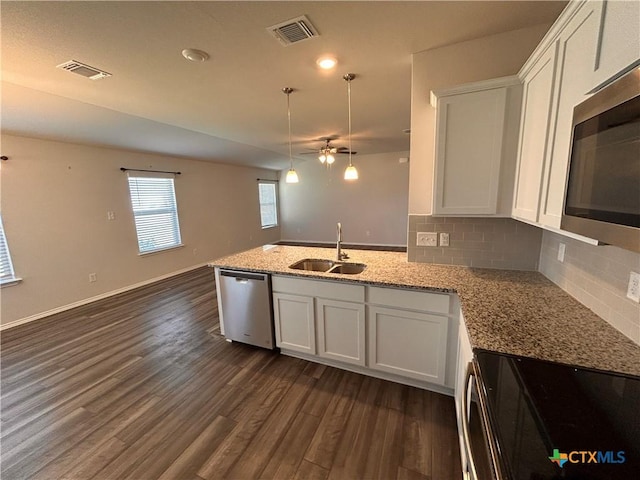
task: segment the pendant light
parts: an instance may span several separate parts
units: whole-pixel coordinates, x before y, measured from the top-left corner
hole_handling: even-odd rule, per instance
[[[292,153],[291,130],[291,124],[290,101],[290,95],[295,89],[288,87],[284,87],[281,91],[287,95],[287,106],[288,128],[288,138],[289,150],[290,168],[286,175],[286,183],[298,183],[299,181],[298,175],[293,167]]]
[[[352,181],[358,179],[358,171],[352,163],[352,147],[351,138],[352,134],[351,130],[351,81],[355,78],[355,74],[351,73],[346,74],[342,77],[347,82],[348,98],[348,138],[349,160],[349,166],[345,169],[344,178],[346,180]]]

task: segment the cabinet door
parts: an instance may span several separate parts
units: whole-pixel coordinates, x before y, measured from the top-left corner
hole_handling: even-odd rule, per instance
[[[596,60],[596,86],[601,84],[640,59],[640,1],[609,1],[603,4],[603,22],[598,53]]]
[[[602,2],[587,2],[575,15],[560,33],[559,41],[558,68],[556,74],[556,103],[552,143],[551,161],[546,164],[543,175],[539,220],[541,224],[559,229],[563,207],[572,132],[573,108],[588,97],[587,93],[595,86],[595,68],[596,54],[601,18]]]
[[[318,346],[318,354],[322,357],[328,358],[348,363],[365,366],[365,309],[363,304],[324,299],[316,299],[316,319]]]
[[[274,317],[276,337],[276,345],[281,348],[311,354],[316,354],[316,349],[314,321],[313,297],[276,293],[273,294]]]
[[[424,313],[370,306],[368,318],[368,331],[369,339],[368,360],[370,368],[436,384],[445,384],[445,367],[447,343],[448,317],[432,315]]]
[[[459,214],[496,214],[503,142],[507,87],[442,97],[437,103],[435,185],[433,212],[438,215]]]
[[[549,134],[556,65],[557,44],[552,44],[525,75],[524,84],[521,126],[514,194],[513,216],[534,222],[538,221],[538,212],[543,170],[549,154]]]

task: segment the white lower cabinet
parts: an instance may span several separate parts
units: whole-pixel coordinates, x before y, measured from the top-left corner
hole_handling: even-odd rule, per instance
[[[447,345],[448,318],[444,316],[439,316],[426,313],[374,306],[370,306],[368,318],[369,332],[369,341],[368,350],[369,368],[441,385],[445,383],[445,368]]]
[[[276,344],[278,347],[300,352],[311,354],[316,354],[314,310],[314,301],[313,297],[279,293],[273,293],[274,320],[275,324]]]
[[[356,371],[361,373],[424,387],[431,385],[438,391],[451,392],[453,388],[453,369],[455,365],[455,339],[448,338],[457,333],[457,313],[451,314],[452,296],[448,294],[393,288],[367,286],[353,283],[304,279],[293,277],[273,275],[272,280],[276,343],[283,353]]]
[[[365,353],[365,308],[362,304],[318,298],[316,302],[316,317],[318,352],[318,356],[352,364],[364,366],[366,362]]]

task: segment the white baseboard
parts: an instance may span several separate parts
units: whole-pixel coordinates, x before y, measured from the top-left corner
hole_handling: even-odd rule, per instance
[[[144,286],[184,273],[209,265],[209,262],[189,267],[147,280],[131,285],[95,296],[81,300],[43,312],[39,313],[0,325],[0,331],[8,329],[34,321],[55,314],[59,313],[103,299],[123,293]]]

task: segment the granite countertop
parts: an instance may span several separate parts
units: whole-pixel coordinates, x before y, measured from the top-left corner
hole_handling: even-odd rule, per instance
[[[396,287],[458,294],[471,344],[474,349],[481,349],[563,363],[571,365],[636,375],[640,375],[640,347],[538,272],[471,268],[406,262],[406,253],[347,249],[350,258],[346,261],[368,264],[365,271],[355,275],[347,275],[289,269],[289,265],[304,258],[334,259],[335,249],[288,246],[280,245],[260,247],[213,261],[210,265],[234,269],[390,287]]]

